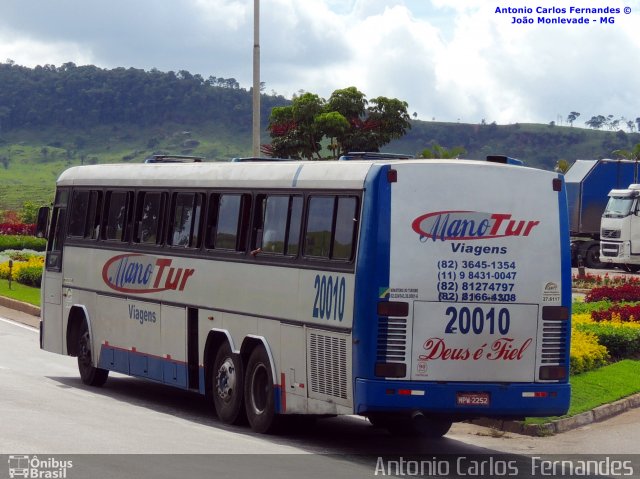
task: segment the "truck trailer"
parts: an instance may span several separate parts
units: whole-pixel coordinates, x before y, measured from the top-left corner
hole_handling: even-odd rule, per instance
[[[581,260],[586,267],[593,268],[599,268],[604,266],[601,260],[600,250],[601,230],[601,220],[609,199],[610,190],[627,188],[631,183],[637,183],[638,171],[638,166],[636,162],[627,160],[601,159],[599,160],[577,160],[565,175],[567,190],[571,242],[572,264],[577,265]]]

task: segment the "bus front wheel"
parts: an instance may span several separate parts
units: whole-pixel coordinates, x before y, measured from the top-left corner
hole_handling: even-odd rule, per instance
[[[217,352],[212,369],[212,392],[211,394],[216,412],[220,420],[227,424],[234,424],[239,423],[242,417],[243,401],[243,370],[241,358],[232,352],[229,344],[225,342],[220,347]]]
[[[83,383],[90,386],[100,387],[104,385],[108,377],[109,370],[97,368],[93,365],[93,359],[91,339],[86,321],[82,321],[78,334],[77,353],[77,360],[80,376]]]
[[[274,381],[270,361],[267,353],[263,346],[257,346],[251,353],[247,366],[247,372],[245,382],[245,405],[247,417],[252,429],[256,432],[261,433],[273,432],[277,424],[277,416],[275,410]]]

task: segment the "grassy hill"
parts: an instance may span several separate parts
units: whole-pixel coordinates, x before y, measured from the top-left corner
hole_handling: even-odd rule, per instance
[[[6,164],[0,165],[0,210],[19,210],[26,200],[39,204],[47,204],[52,200],[56,177],[68,167],[84,164],[142,162],[145,158],[154,153],[184,154],[202,156],[210,160],[227,159],[238,156],[248,156],[251,152],[251,136],[250,127],[245,131],[230,131],[218,125],[206,124],[190,127],[173,124],[167,124],[151,127],[145,127],[127,125],[102,127],[79,131],[62,128],[50,128],[42,130],[26,130],[12,131],[0,137],[0,158],[7,158]]]
[[[20,209],[27,199],[37,204],[49,203],[53,195],[55,180],[64,169],[74,165],[98,163],[139,162],[152,153],[188,154],[202,156],[210,160],[222,160],[251,154],[252,94],[232,78],[204,77],[184,71],[174,72],[147,71],[131,68],[102,69],[92,65],[77,66],[71,63],[27,68],[9,61],[0,64],[0,210]],[[557,161],[609,157],[615,149],[630,149],[640,141],[640,134],[532,124],[495,125],[428,122],[414,120],[406,136],[387,145],[383,150],[417,155],[435,143],[446,148],[461,146],[467,150],[465,157],[481,159],[490,154],[503,154],[523,160],[530,166],[552,169]],[[262,94],[262,124],[265,128],[272,108],[290,104],[283,96]],[[261,143],[270,143],[266,130]]]
[[[580,128],[533,124],[517,124],[500,126],[493,124],[486,125],[413,121],[413,127],[405,137],[390,144],[386,150],[415,154],[434,143],[450,148],[462,145],[467,151],[466,158],[482,159],[491,154],[501,154],[524,160],[526,165],[547,169],[553,169],[559,159],[564,159],[571,163],[577,159],[595,159],[612,157],[612,151],[619,149],[631,149],[635,144],[640,142],[640,134],[621,131],[599,131]]]
[[[85,129],[57,127],[12,130],[0,135],[0,158],[6,159],[0,166],[0,210],[20,209],[26,200],[45,205],[51,201],[56,179],[63,170],[74,165],[99,163],[140,162],[153,153],[188,154],[202,156],[209,160],[227,160],[236,156],[249,156],[251,152],[251,139],[250,124],[246,128],[230,127],[212,121],[196,125],[169,123],[145,127],[137,125],[109,125]],[[464,157],[481,159],[490,154],[503,154],[524,160],[527,165],[548,169],[552,169],[560,158],[568,160],[610,157],[613,150],[630,148],[640,141],[640,134],[532,124],[517,124],[504,126],[413,121],[413,126],[406,136],[389,144],[384,150],[416,155],[434,143],[447,147],[464,146],[468,152]],[[268,144],[269,138],[265,131],[262,141]]]

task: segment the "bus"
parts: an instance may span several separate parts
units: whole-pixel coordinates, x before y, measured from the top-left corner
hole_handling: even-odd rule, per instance
[[[394,433],[442,437],[454,422],[478,417],[510,418],[563,415],[571,398],[568,380],[570,328],[571,278],[566,191],[562,175],[508,163],[507,157],[491,157],[492,161],[393,159],[379,158],[345,161],[226,162],[119,164],[71,167],[59,176],[52,210],[46,216],[48,241],[42,287],[41,349],[76,357],[82,383],[102,387],[110,370],[197,392],[207,397],[221,421],[231,425],[246,418],[254,432],[270,432],[286,415],[360,415]]]

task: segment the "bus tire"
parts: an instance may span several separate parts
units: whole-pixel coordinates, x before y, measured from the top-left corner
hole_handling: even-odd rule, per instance
[[[392,421],[391,416],[385,418],[382,424],[386,427],[390,434],[394,436],[407,437],[421,437],[429,439],[437,439],[441,438],[448,432],[452,425],[452,421],[444,419],[424,416],[413,418],[407,416],[395,417]]]
[[[424,427],[420,427],[420,435],[427,438],[432,439],[437,439],[441,438],[447,434],[453,424],[452,421],[436,418],[427,418]]]
[[[83,383],[90,386],[99,387],[103,386],[107,380],[109,371],[101,368],[96,368],[93,364],[93,359],[91,339],[86,321],[82,320],[80,328],[77,336],[78,340],[77,345],[77,360],[80,376]]]
[[[252,430],[258,433],[266,433],[273,432],[276,428],[278,422],[275,407],[274,381],[270,361],[267,352],[263,346],[257,346],[252,352],[248,361],[245,382],[245,406],[247,418]]]
[[[243,405],[243,371],[242,362],[240,356],[232,352],[229,344],[225,341],[218,349],[211,372],[212,376],[211,383],[212,390],[211,393],[216,413],[220,420],[226,424],[236,424],[242,421]]]

